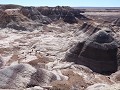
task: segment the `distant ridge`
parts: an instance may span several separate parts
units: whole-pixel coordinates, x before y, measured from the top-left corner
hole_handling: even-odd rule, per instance
[[[120,9],[120,7],[72,7],[75,9],[102,9],[100,10],[106,9],[110,9],[115,10]]]

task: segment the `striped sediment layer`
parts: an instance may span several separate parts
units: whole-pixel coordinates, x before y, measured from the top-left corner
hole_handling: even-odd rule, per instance
[[[117,44],[112,36],[108,33],[105,31],[101,30],[97,32],[88,38],[86,41],[80,42],[69,50],[69,51],[66,55],[65,60],[72,62],[74,62],[78,64],[84,65],[88,67],[94,71],[99,73],[106,74],[112,73],[116,71],[117,71]]]

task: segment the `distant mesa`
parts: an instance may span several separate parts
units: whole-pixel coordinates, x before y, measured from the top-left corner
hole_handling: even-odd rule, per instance
[[[69,62],[75,62],[77,64],[83,65],[88,67],[94,71],[98,73],[105,74],[109,74],[114,72],[117,71],[117,53],[118,49],[117,48],[117,44],[114,39],[108,32],[101,30],[97,32],[89,37],[88,39],[81,42],[79,42],[69,50],[66,54],[65,60]]]
[[[5,27],[13,28],[19,30],[19,29],[26,30],[33,29],[38,26],[40,26],[44,24],[49,24],[55,21],[62,20],[67,23],[73,24],[74,23],[78,23],[79,20],[88,20],[88,18],[80,14],[82,12],[84,12],[78,9],[74,9],[70,7],[63,7],[65,6],[59,7],[61,6],[53,7],[25,7],[17,5],[13,5],[9,4],[11,5],[0,5],[0,23],[1,21],[0,26],[2,28],[7,28]]]
[[[20,10],[21,13],[25,16],[34,21],[45,24],[48,24],[52,22],[52,20],[46,16],[42,15],[37,9],[38,8],[32,7],[22,7]]]
[[[76,23],[79,21],[76,19],[88,19],[88,18],[80,14],[80,13],[84,12],[79,10],[80,9],[74,9],[70,7],[66,6],[61,6],[63,7],[58,6],[56,7],[39,7],[37,8],[40,13],[41,11],[41,14],[47,16],[48,17],[53,21],[60,20],[58,19],[63,19],[64,23],[65,22],[73,24],[71,23]]]
[[[21,8],[23,6],[11,4],[2,4],[1,3],[0,8],[4,10],[9,9],[14,9]]]

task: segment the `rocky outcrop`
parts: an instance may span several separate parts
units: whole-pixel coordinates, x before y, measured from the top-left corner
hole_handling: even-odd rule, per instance
[[[52,73],[48,71],[43,69],[38,69],[40,70],[35,69],[35,68],[28,64],[18,64],[16,65],[12,65],[0,70],[0,88],[3,89],[21,89],[29,87],[40,86],[45,85],[50,83],[51,81],[56,80],[56,76]]]
[[[82,42],[80,42],[72,48],[69,51],[66,55],[65,60],[67,61],[74,62],[78,64],[84,65],[88,67],[94,71],[100,73],[104,74],[105,72],[105,74],[112,73],[116,71],[117,71],[117,45],[114,39],[110,34],[105,31],[101,30],[102,31],[99,31],[91,36],[86,40]]]

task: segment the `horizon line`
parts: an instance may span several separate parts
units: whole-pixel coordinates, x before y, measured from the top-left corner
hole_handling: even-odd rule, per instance
[[[87,8],[92,7],[94,8],[95,7],[103,7],[112,8],[113,7],[120,8],[120,7],[116,6],[75,6],[63,5],[57,5],[53,6],[47,5],[26,5],[14,4],[0,4],[1,5],[15,5],[22,6],[35,7],[50,7],[63,6],[76,7],[89,7]]]

